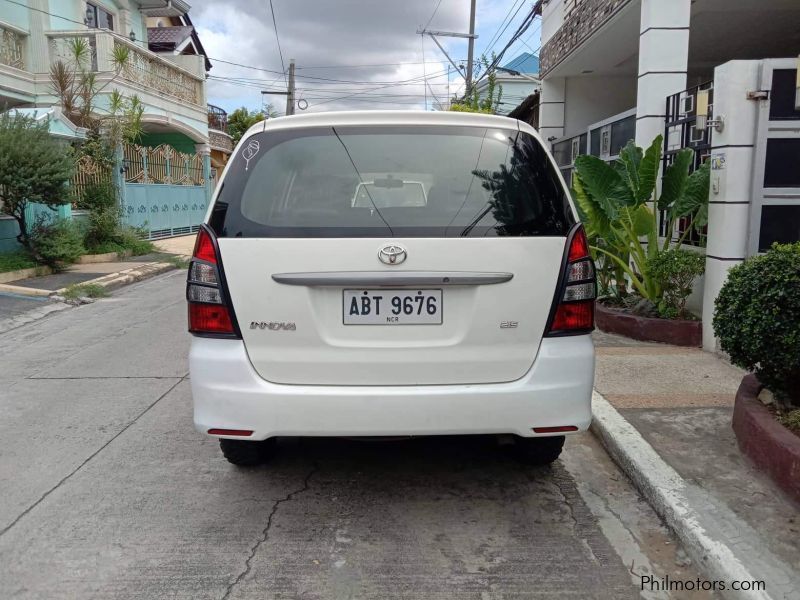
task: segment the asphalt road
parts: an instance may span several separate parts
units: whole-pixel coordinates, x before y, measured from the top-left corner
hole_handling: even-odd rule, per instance
[[[216,442],[193,431],[187,367],[189,336],[185,333],[184,272],[174,272],[118,291],[113,297],[56,314],[3,334],[0,398],[0,598],[273,598],[290,599],[367,598],[639,598],[641,575],[696,578],[674,541],[589,434],[569,439],[563,458],[551,468],[528,468],[517,463],[491,438],[454,438],[380,442],[333,439],[281,440],[279,454],[271,465],[249,470],[237,469],[223,460]],[[646,593],[643,597],[666,598],[665,594]]]

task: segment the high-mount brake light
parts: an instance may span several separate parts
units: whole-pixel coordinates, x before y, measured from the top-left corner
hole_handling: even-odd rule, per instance
[[[566,254],[565,268],[554,301],[555,306],[551,316],[546,335],[551,336],[579,335],[591,332],[594,327],[594,313],[596,293],[596,278],[594,265],[589,252],[589,245],[583,227],[579,224],[568,239],[569,245]]]
[[[206,227],[202,226],[198,233],[191,262],[189,266],[186,295],[188,303],[189,333],[202,336],[239,338],[235,318],[226,292],[219,254],[213,235]]]

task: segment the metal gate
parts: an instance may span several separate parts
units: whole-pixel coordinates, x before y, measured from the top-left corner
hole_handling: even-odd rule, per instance
[[[150,240],[192,233],[198,230],[206,212],[208,193],[204,161],[202,155],[182,153],[165,144],[155,147],[145,147],[126,144],[124,148],[124,178],[122,198],[123,219],[129,225],[142,229]]]
[[[762,62],[760,73],[758,120],[754,157],[753,184],[748,245],[749,255],[765,251],[775,242],[786,243],[800,240],[800,113],[796,89],[798,73],[798,61],[794,59],[769,59]]]

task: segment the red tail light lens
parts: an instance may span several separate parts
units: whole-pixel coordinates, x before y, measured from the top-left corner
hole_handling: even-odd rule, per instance
[[[194,258],[216,264],[217,262],[216,254],[213,242],[210,234],[206,230],[201,228],[198,233],[193,254],[193,258]]]
[[[590,257],[588,242],[583,227],[580,227],[575,233],[572,238],[570,245],[568,257],[569,263]]]
[[[583,330],[592,329],[594,324],[594,299],[584,301],[561,303],[558,307],[554,316],[551,331],[556,332],[574,330]]]
[[[235,332],[229,310],[226,305],[212,304],[202,304],[191,302],[189,304],[189,329],[190,333],[213,333],[234,334]]]
[[[228,296],[221,260],[220,262],[213,234],[204,224],[198,233],[192,260],[189,267],[186,294],[188,305],[189,332],[196,335],[205,335],[211,337],[239,337],[235,316]]]
[[[595,269],[589,251],[589,244],[582,226],[578,226],[569,239],[565,268],[554,301],[555,307],[547,334],[552,336],[585,334],[591,332],[594,327],[594,305],[596,293]]]

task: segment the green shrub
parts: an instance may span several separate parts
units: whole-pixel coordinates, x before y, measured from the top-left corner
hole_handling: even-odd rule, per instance
[[[764,255],[749,259],[729,271],[728,278],[715,302],[713,326],[722,348],[736,365],[754,372],[762,383],[770,389],[779,399],[800,406],[800,242],[786,245],[776,244]]]
[[[778,417],[779,421],[786,427],[791,430],[800,435],[800,409],[796,409]]]
[[[71,301],[81,297],[96,298],[100,298],[107,297],[109,294],[105,287],[98,284],[86,283],[88,284],[74,284],[67,287],[64,291],[63,296]]]
[[[39,218],[35,223],[29,235],[36,259],[58,270],[65,264],[74,263],[85,251],[83,240],[83,233],[75,222],[65,219],[50,220],[46,218]]]
[[[671,319],[683,319],[686,315],[685,308],[686,300],[691,293],[695,278],[704,273],[705,257],[699,253],[677,248],[672,248],[665,251],[660,251],[647,261],[647,268],[650,276],[661,285],[662,296],[656,306],[660,317]]]
[[[134,256],[144,255],[155,251],[155,246],[148,240],[142,238],[143,232],[137,228],[129,227],[123,227],[118,230],[115,240],[124,250],[130,250]]]
[[[89,210],[88,224],[85,241],[87,247],[96,253],[96,248],[105,243],[113,241],[117,235],[120,225],[121,214],[118,205],[116,191],[114,185],[110,183],[97,183],[88,185],[85,189],[79,207]]]

